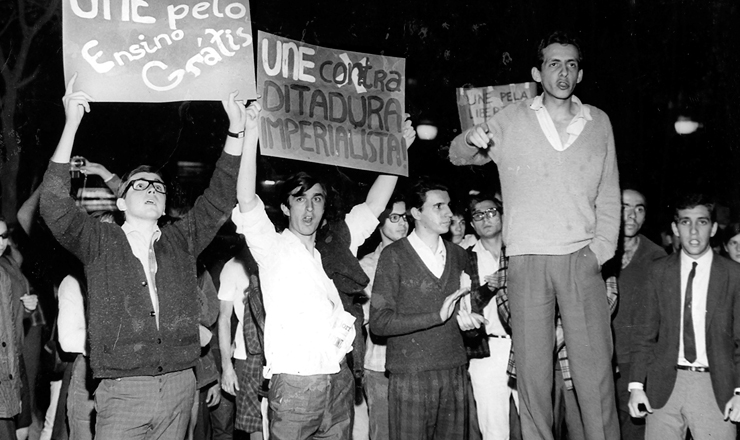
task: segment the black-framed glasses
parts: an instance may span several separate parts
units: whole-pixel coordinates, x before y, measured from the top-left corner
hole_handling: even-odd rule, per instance
[[[408,215],[406,214],[397,214],[393,213],[388,216],[388,218],[391,223],[398,223],[403,218],[404,222],[408,223]]]
[[[123,193],[125,195],[131,187],[136,191],[146,191],[151,185],[156,192],[163,194],[167,194],[167,189],[166,185],[162,182],[157,180],[152,180],[140,178],[130,181],[127,185]]]
[[[0,237],[2,239],[8,239],[10,236],[10,231],[6,231],[2,233],[1,232]]]
[[[495,208],[490,208],[484,211],[477,211],[472,214],[472,219],[475,221],[481,221],[485,219],[486,218],[491,219],[495,217],[498,213],[498,210]]]

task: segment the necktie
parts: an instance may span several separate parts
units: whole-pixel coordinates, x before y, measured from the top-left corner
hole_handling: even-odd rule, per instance
[[[688,362],[693,363],[696,359],[696,348],[692,312],[692,286],[696,271],[697,263],[693,261],[692,268],[689,274],[686,289],[683,313],[683,328],[684,356]]]

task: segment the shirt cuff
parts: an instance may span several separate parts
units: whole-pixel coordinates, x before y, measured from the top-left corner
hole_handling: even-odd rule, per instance
[[[630,382],[628,385],[628,391],[639,390],[644,390],[644,386],[642,383],[638,382]]]

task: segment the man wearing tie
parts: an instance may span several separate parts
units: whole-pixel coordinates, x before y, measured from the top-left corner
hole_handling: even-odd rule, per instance
[[[672,230],[681,241],[682,251],[657,260],[651,267],[647,282],[645,307],[639,311],[636,323],[629,389],[631,394],[629,404],[632,417],[646,417],[646,439],[684,439],[688,427],[695,438],[736,439],[736,429],[731,422],[740,422],[740,265],[712,253],[709,240],[717,230],[713,204],[705,195],[691,194],[682,198],[677,205]]]

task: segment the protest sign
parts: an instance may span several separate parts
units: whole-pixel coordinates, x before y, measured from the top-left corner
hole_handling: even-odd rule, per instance
[[[255,89],[253,43],[248,0],[148,0],[63,0],[63,42],[65,80],[77,73],[76,89],[85,91],[97,101],[134,102],[163,102],[193,100],[224,100],[231,91],[238,90],[240,99],[252,99],[256,97]]]
[[[522,83],[498,86],[492,86],[476,88],[457,88],[457,98],[458,108],[461,125],[462,130],[466,130],[485,121],[506,106],[515,102],[528,99],[536,96],[537,90],[537,84],[533,82]]]
[[[265,33],[258,32],[258,45],[257,82],[263,108],[260,118],[260,144],[262,155],[361,169],[408,176],[408,158],[402,132],[404,123],[405,59],[338,50],[315,46]]]

